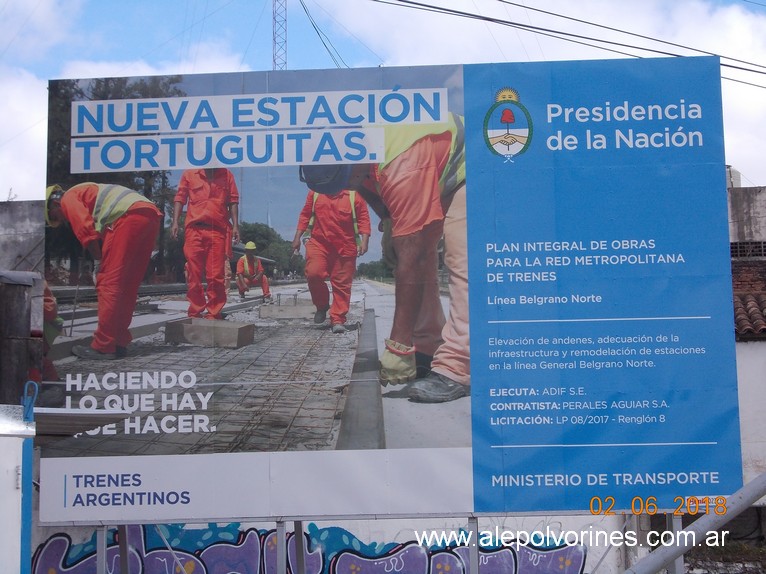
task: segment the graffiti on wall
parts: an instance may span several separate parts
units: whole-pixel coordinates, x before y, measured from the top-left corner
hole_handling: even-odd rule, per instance
[[[277,574],[277,534],[275,530],[240,529],[238,523],[224,526],[212,525],[204,529],[189,529],[181,525],[144,526],[132,525],[127,527],[129,572],[136,574]],[[305,536],[304,566],[306,574],[462,574],[469,571],[470,551],[467,546],[432,547],[427,549],[414,541],[365,544],[352,534],[339,527],[320,528],[310,523]],[[541,548],[514,545],[495,549],[481,549],[479,556],[481,574],[583,574],[587,548],[582,545]],[[94,574],[96,570],[96,534],[88,543],[76,545],[66,533],[59,533],[50,537],[38,547],[33,558],[32,574]],[[112,574],[120,571],[120,552],[117,531],[113,529],[107,532],[106,573]],[[289,572],[298,572],[295,535],[287,533],[287,563]]]

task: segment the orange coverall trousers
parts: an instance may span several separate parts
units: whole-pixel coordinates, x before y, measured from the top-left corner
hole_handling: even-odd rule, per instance
[[[239,293],[242,296],[252,287],[257,283],[259,283],[263,291],[263,297],[270,297],[270,285],[267,276],[264,274],[257,280],[251,277],[250,278],[237,276],[236,281]]]
[[[184,246],[183,250],[188,266],[187,289],[187,298],[189,302],[188,317],[202,317],[203,311],[207,310],[206,319],[222,319],[221,312],[226,302],[226,296],[227,288],[224,277],[224,266],[228,264],[226,254],[227,231],[209,227],[190,225],[185,228]],[[203,273],[207,283],[207,291],[203,287]]]
[[[318,310],[330,308],[330,324],[345,324],[347,314],[349,310],[353,278],[356,267],[356,257],[341,257],[338,253],[336,248],[327,246],[311,238],[306,244],[306,261],[305,274],[313,303]],[[330,304],[330,293],[325,280],[329,276],[332,289],[332,304]]]
[[[96,289],[98,300],[98,325],[94,333],[91,347],[104,353],[114,353],[117,346],[127,347],[132,339],[129,329],[136,303],[138,290],[147,269],[159,230],[160,215],[152,211],[144,209],[130,209],[103,232],[102,257],[99,272],[97,276]]]

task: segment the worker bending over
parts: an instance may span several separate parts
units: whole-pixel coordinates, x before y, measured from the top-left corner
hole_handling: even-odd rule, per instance
[[[119,185],[82,183],[65,190],[58,185],[49,186],[46,191],[46,221],[53,228],[65,223],[70,226],[79,241],[99,264],[96,279],[96,291],[98,299],[98,324],[89,346],[73,345],[72,354],[87,359],[115,359],[126,355],[128,346],[132,339],[129,329],[137,299],[138,290],[150,260],[159,231],[162,214],[152,202],[139,193]]]

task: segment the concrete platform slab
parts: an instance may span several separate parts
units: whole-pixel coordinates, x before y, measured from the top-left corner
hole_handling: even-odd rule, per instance
[[[308,319],[312,318],[315,311],[315,307],[310,300],[299,299],[291,297],[281,297],[277,304],[264,305],[259,308],[261,318],[276,319]]]
[[[255,328],[253,324],[219,320],[211,320],[195,318],[183,318],[185,319],[167,322],[165,330],[165,343],[186,343],[210,347],[239,348],[253,343]]]

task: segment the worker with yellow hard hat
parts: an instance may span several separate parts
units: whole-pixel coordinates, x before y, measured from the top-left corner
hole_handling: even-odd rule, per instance
[[[252,241],[248,241],[245,245],[245,254],[238,260],[236,270],[236,283],[238,288],[241,302],[245,300],[245,293],[249,291],[250,287],[259,282],[263,292],[264,302],[270,302],[271,298],[269,282],[260,259],[255,255],[256,251],[256,244]]]

